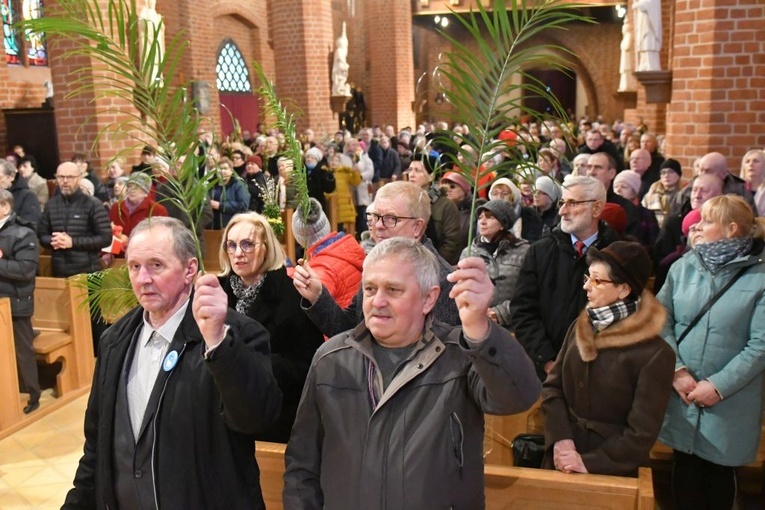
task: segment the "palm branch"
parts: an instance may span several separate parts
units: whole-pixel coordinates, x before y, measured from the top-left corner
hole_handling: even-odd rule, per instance
[[[198,179],[198,168],[207,155],[198,151],[197,131],[201,120],[191,101],[187,101],[185,87],[173,80],[182,74],[180,67],[187,44],[185,33],[179,32],[170,40],[162,53],[164,32],[162,20],[149,30],[137,11],[135,0],[107,0],[104,7],[101,0],[60,0],[43,18],[20,21],[19,28],[44,33],[55,44],[62,41],[70,43],[62,58],[85,57],[90,64],[74,71],[67,97],[84,96],[97,104],[99,114],[114,114],[115,121],[102,129],[97,135],[94,146],[104,137],[115,139],[121,136],[124,148],[117,156],[130,153],[147,144],[155,146],[158,156],[170,167],[167,177],[168,197],[162,200],[171,202],[186,215],[197,245],[198,259],[202,270],[203,258],[195,227],[210,190],[218,179],[214,173]],[[114,270],[108,269],[87,278],[90,301],[106,307],[124,305],[130,302],[130,297],[120,294],[119,290],[133,296],[124,269]]]
[[[558,116],[565,119],[566,115],[557,97],[528,71],[535,66],[565,70],[568,64],[566,56],[571,54],[566,48],[550,43],[538,44],[535,38],[548,30],[564,30],[569,23],[591,21],[577,13],[575,5],[553,0],[540,0],[528,2],[524,0],[493,0],[490,11],[481,1],[477,2],[477,9],[457,18],[469,36],[470,45],[461,42],[442,30],[441,34],[452,44],[452,49],[443,55],[444,62],[436,68],[444,84],[443,92],[452,109],[449,115],[455,120],[468,125],[473,136],[451,134],[439,139],[453,154],[461,154],[461,158],[453,158],[454,165],[473,187],[468,248],[472,249],[473,229],[482,167],[496,154],[507,150],[505,142],[497,138],[508,122],[508,116],[512,111],[539,118],[545,115],[523,104],[523,98],[531,96],[547,99]],[[500,175],[511,174],[514,167],[521,161],[510,158],[491,170]],[[528,143],[519,137],[518,144]],[[463,145],[469,146],[472,150],[464,149]]]

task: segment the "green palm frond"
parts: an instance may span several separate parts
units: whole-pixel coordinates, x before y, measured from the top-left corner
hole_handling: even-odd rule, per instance
[[[257,62],[253,62],[253,68],[261,84],[257,93],[265,100],[264,108],[267,115],[272,116],[275,120],[275,125],[284,135],[286,146],[284,156],[293,162],[293,169],[291,180],[294,183],[300,208],[304,216],[303,221],[305,225],[310,205],[307,184],[307,174],[303,162],[302,145],[296,134],[295,115],[287,112],[287,107],[282,104],[277,95],[273,84],[266,76],[261,65]]]
[[[451,118],[470,127],[471,136],[451,136],[440,139],[452,152],[463,156],[453,161],[459,171],[471,184],[473,191],[468,250],[472,245],[475,208],[482,168],[494,155],[505,151],[507,145],[497,137],[507,125],[508,115],[544,116],[543,112],[536,111],[524,104],[524,98],[537,97],[547,99],[558,117],[565,118],[566,114],[555,95],[528,71],[535,66],[563,70],[567,70],[569,50],[554,44],[528,44],[536,37],[550,30],[563,30],[570,23],[591,21],[577,13],[575,5],[553,0],[542,0],[527,2],[523,0],[494,0],[490,10],[481,2],[477,2],[477,9],[457,18],[469,36],[469,44],[461,42],[445,32],[440,32],[452,46],[452,50],[444,54],[444,62],[435,70],[440,74],[446,99],[452,106]],[[506,160],[498,167],[491,168],[500,175],[510,174],[518,161]],[[463,149],[463,145],[469,146],[472,150]],[[518,144],[527,143],[519,138]]]
[[[132,291],[127,266],[111,268],[70,280],[71,284],[79,288],[83,293],[87,294],[87,299],[82,305],[100,310],[101,314],[108,323],[112,323],[138,304],[137,299]]]

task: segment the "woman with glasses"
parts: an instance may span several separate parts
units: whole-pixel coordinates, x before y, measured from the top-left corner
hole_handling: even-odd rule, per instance
[[[642,200],[642,206],[654,213],[660,228],[664,225],[664,221],[667,216],[675,205],[676,200],[682,186],[681,180],[682,174],[682,169],[680,163],[676,160],[668,158],[661,164],[660,171],[660,179],[652,184]]]
[[[543,386],[542,403],[545,419],[546,468],[569,473],[587,473],[636,477],[639,467],[647,464],[650,450],[656,441],[672,387],[675,355],[660,335],[667,313],[650,291],[644,290],[652,269],[652,260],[640,243],[617,241],[600,250],[591,246],[587,252],[588,273],[584,277],[587,305],[569,329],[560,352]]]
[[[701,220],[689,234],[692,249],[673,265],[657,298],[668,310],[668,319],[663,331],[664,338],[677,354],[672,392],[659,439],[675,450],[672,482],[677,510],[731,509],[736,495],[736,467],[754,462],[761,433],[762,411],[762,378],[765,360],[765,265],[763,258],[765,219],[755,218],[749,205],[741,197],[729,194],[709,199],[701,208]],[[712,298],[724,290],[716,302]]]
[[[261,440],[287,443],[310,363],[316,350],[323,342],[323,336],[300,308],[300,297],[287,273],[285,265],[286,255],[267,219],[253,211],[233,216],[223,233],[219,256],[222,271],[219,275],[219,280],[228,297],[229,306],[257,321],[267,329],[270,335],[271,358],[274,375],[283,394],[282,411],[279,419],[271,429],[256,438]]]
[[[524,206],[522,202],[521,190],[509,179],[504,177],[495,180],[490,189],[489,194],[489,200],[506,200],[514,207],[517,219],[512,229],[515,236],[526,240],[531,243],[542,237],[543,227],[543,223],[541,218],[533,207]]]

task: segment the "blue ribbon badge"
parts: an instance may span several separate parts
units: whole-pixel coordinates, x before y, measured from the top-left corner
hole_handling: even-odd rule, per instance
[[[171,371],[175,366],[178,360],[179,356],[177,351],[173,350],[167,354],[164,360],[163,365],[163,370],[167,372]]]

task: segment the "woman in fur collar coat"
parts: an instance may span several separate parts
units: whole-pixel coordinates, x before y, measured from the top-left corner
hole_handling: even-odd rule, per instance
[[[546,454],[544,467],[570,473],[574,472],[626,476],[637,476],[638,467],[647,463],[650,451],[658,435],[672,387],[675,355],[659,335],[664,324],[666,313],[664,308],[645,287],[651,271],[651,258],[638,243],[618,241],[600,251],[591,247],[586,254],[590,272],[585,277],[584,289],[587,293],[588,305],[569,329],[563,346],[553,368],[544,384],[542,406],[545,417]]]

